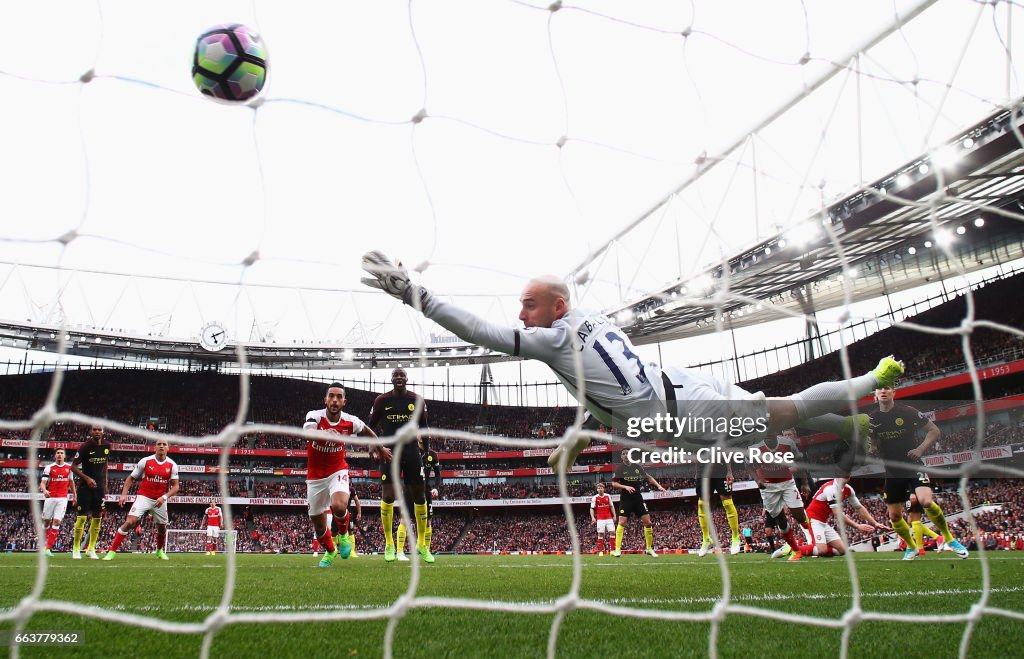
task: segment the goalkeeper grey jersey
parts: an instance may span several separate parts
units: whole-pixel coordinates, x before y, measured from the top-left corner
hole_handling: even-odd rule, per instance
[[[490,323],[469,312],[432,296],[423,309],[425,315],[463,340],[510,355],[539,360],[551,367],[560,381],[603,425],[624,430],[629,417],[645,417],[664,409],[665,392],[660,369],[655,363],[642,361],[626,334],[603,314],[581,310],[573,310],[553,323],[551,328],[509,328]],[[575,354],[580,356],[585,387],[584,397],[580,395],[575,363]]]

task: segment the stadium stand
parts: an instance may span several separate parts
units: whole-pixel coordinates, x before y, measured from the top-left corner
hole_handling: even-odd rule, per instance
[[[458,507],[435,507],[434,546],[438,551],[479,552],[506,551],[565,551],[569,545],[565,519],[557,500],[559,488],[546,468],[546,452],[503,452],[479,443],[444,438],[432,440],[432,448],[440,453],[446,478],[437,501],[461,503]],[[135,370],[69,370],[57,407],[155,430],[194,436],[215,433],[232,419],[238,400],[238,377],[226,375]],[[299,503],[305,497],[303,440],[250,433],[242,437],[230,459],[229,496],[257,504],[232,504],[239,551],[296,553],[311,551],[306,510]],[[433,427],[524,437],[561,433],[573,421],[574,409],[483,406],[431,400],[428,406]],[[894,352],[907,357],[910,373],[920,381],[923,374],[937,381],[964,370],[958,337],[938,339],[890,327],[850,346],[854,370],[873,364],[879,354]],[[700,544],[692,492],[698,482],[691,470],[668,468],[652,472],[672,495],[651,502],[658,549],[690,549]],[[323,383],[257,375],[250,379],[249,421],[297,427],[306,410],[317,406],[322,397]],[[972,502],[1000,502],[1004,508],[978,517],[980,533],[989,535],[969,540],[1016,546],[1016,537],[1024,535],[1024,497],[1016,480],[972,484]],[[25,419],[38,409],[49,387],[50,375],[41,373],[0,377],[0,419]],[[372,506],[364,512],[361,550],[379,551],[383,542],[374,502],[380,498],[380,486],[364,453],[353,450],[354,490]],[[207,499],[219,495],[215,470],[219,457],[212,454],[173,452],[173,456],[183,468],[181,496]],[[0,492],[19,494],[27,492],[25,432],[0,432]],[[839,377],[838,356],[830,355],[793,369],[746,383],[745,387],[775,393],[798,388],[825,372]],[[977,316],[1013,325],[1024,325],[1024,310],[1003,302],[1020,283],[1017,276],[976,290]],[[22,499],[0,503],[0,549],[31,550],[35,543]],[[589,471],[571,476],[568,487],[570,497],[589,497],[597,480],[609,480],[617,449],[598,445],[577,462]],[[971,336],[977,363],[1010,362],[1024,357],[1022,341],[1007,334],[982,330]],[[1017,409],[987,418],[983,442],[984,447],[1024,446],[1024,416]],[[938,422],[943,431],[930,456],[969,451],[976,446],[974,419],[958,417]],[[107,433],[114,445],[108,493],[118,493],[127,471],[147,450],[135,440]],[[753,528],[757,549],[770,547],[756,488],[738,488],[735,497],[742,524]],[[936,328],[954,326],[964,317],[964,298],[956,298],[909,319]],[[171,529],[198,529],[204,501],[171,506]],[[1015,373],[985,381],[987,400],[996,399],[1024,392],[1024,379]],[[51,427],[43,439],[73,445],[83,439],[86,429],[70,423]],[[877,480],[854,481],[873,514],[885,517]],[[575,503],[576,523],[585,552],[595,549],[586,504]],[[365,415],[376,393],[350,388],[348,411]],[[830,463],[833,446],[827,438],[806,446],[810,462]],[[625,550],[640,550],[644,544],[638,525],[626,532]],[[947,515],[961,509],[960,498],[947,492],[939,496]],[[68,543],[73,515],[66,516],[59,542]],[[714,503],[713,516],[718,528],[725,528],[724,512]],[[750,481],[752,473],[737,467],[736,481]],[[143,526],[139,548],[148,548],[149,528]],[[940,387],[935,406],[954,396]],[[108,520],[103,533],[110,535],[115,525]],[[512,470],[527,470],[527,475],[510,475]],[[867,538],[852,531],[853,542]],[[122,512],[114,505],[112,521]],[[957,531],[966,535],[962,520]]]

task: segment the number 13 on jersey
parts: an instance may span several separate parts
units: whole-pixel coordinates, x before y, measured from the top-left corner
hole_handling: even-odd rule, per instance
[[[614,331],[609,331],[600,336],[595,337],[592,347],[596,351],[610,371],[621,388],[623,396],[631,394],[633,389],[626,374],[631,374],[633,370],[633,361],[638,370],[634,378],[641,384],[647,384],[648,381],[641,358],[632,351],[626,339]]]

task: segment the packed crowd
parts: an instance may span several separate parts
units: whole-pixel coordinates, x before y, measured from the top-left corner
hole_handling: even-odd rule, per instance
[[[566,521],[561,511],[500,508],[482,508],[465,511],[436,509],[433,524],[433,547],[438,551],[479,552],[502,551],[566,551],[570,545]],[[235,507],[233,522],[239,552],[303,553],[309,551],[312,537],[305,508]],[[971,504],[1001,503],[1000,510],[980,513],[975,520],[979,533],[974,538],[964,518],[952,522],[952,531],[967,544],[992,541],[1012,545],[1009,539],[1024,536],[1024,489],[1019,481],[999,480],[978,483],[970,489]],[[681,504],[665,502],[664,507],[652,507],[656,549],[696,548],[702,542],[693,498]],[[0,549],[24,550],[35,547],[31,517],[25,515],[24,504],[11,503],[0,506]],[[779,542],[776,534],[766,532],[762,505],[751,496],[736,501],[741,528],[750,527],[757,550],[769,548],[768,541]],[[357,542],[362,552],[381,551],[383,540],[377,508],[364,509],[362,519],[357,525]],[[202,507],[193,506],[171,506],[171,529],[203,530]],[[586,505],[574,507],[574,515],[583,551],[596,551],[596,539]],[[877,491],[881,483],[873,481],[860,484],[861,500],[878,521],[887,519],[885,505]],[[126,511],[112,504],[105,519],[100,545],[106,547]],[[938,488],[936,497],[948,517],[964,509],[957,491]],[[728,544],[730,537],[725,513],[716,497],[711,498],[712,515],[721,543]],[[624,550],[643,550],[643,535],[640,523],[632,519],[625,532]],[[70,511],[64,520],[55,551],[68,551],[75,516]],[[154,538],[151,520],[142,525],[132,546],[144,551],[150,548]],[[870,539],[870,535],[848,528],[851,543]],[[181,542],[201,542],[193,538]]]
[[[960,335],[936,335],[899,327],[891,327],[877,332],[851,345],[848,350],[851,371],[855,374],[865,373],[874,368],[880,355],[895,354],[905,361],[909,378],[918,374],[938,375],[966,370],[966,364]],[[835,352],[807,363],[740,384],[749,391],[762,391],[771,396],[785,396],[823,380],[842,379],[840,353]],[[1015,299],[1024,278],[1023,274],[979,287],[973,292],[976,317],[1014,327],[1024,327],[1024,307],[1016,304],[1006,304],[1006,300]],[[1024,349],[1024,339],[1009,333],[983,327],[973,329],[970,339],[974,363],[983,363],[991,357]],[[913,323],[939,328],[958,327],[968,315],[965,296],[961,295],[947,302],[909,318]]]

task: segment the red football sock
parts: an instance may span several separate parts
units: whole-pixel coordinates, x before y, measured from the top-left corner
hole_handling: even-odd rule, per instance
[[[315,552],[319,552],[320,546],[319,541],[315,538],[314,537],[312,544],[312,551]]]
[[[799,547],[800,553],[804,556],[813,556],[814,554],[815,545],[803,545]]]
[[[335,546],[329,528],[324,534],[324,535],[319,538],[319,542],[324,549],[328,553],[332,553],[336,551]]]
[[[818,555],[822,557],[830,557],[834,555],[833,549],[831,545],[826,545],[824,552],[819,551]]]
[[[166,546],[166,529],[162,529],[158,528],[157,533],[157,549],[161,550],[165,550]]]
[[[108,551],[116,552],[123,541],[129,535],[118,528],[115,534],[114,539],[109,548]]]
[[[339,525],[339,535],[343,536],[348,534],[349,530],[351,514],[350,512],[346,511],[345,515],[343,516]],[[334,517],[337,519],[337,516]]]
[[[48,550],[51,549],[57,537],[58,533],[58,529],[51,527],[47,532],[47,540],[46,547]]]
[[[603,552],[604,550],[604,539],[602,538],[598,538],[597,544],[597,548],[599,552]]]
[[[800,546],[796,538],[793,530],[790,529],[785,532],[784,537],[786,541],[789,545],[794,551],[800,551]]]

